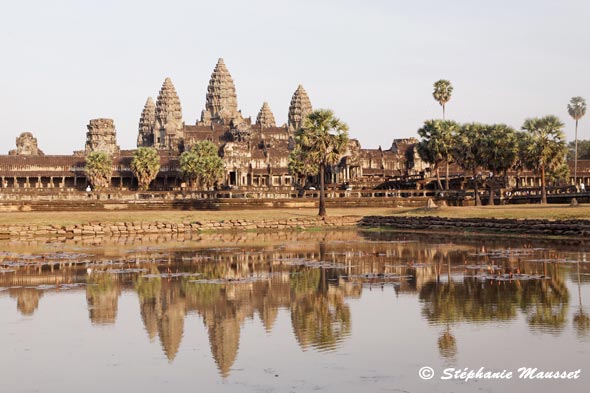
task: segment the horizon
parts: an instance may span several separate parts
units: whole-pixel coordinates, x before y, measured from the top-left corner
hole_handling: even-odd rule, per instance
[[[267,101],[279,125],[285,123],[290,100],[299,83],[305,87],[314,108],[329,108],[350,127],[350,137],[358,139],[363,148],[388,148],[394,139],[415,137],[424,120],[442,118],[441,108],[431,95],[434,81],[447,78],[454,86],[453,97],[447,105],[447,119],[461,122],[504,123],[518,130],[526,118],[554,114],[562,120],[568,142],[574,139],[574,122],[565,109],[572,96],[590,97],[590,76],[584,66],[590,63],[590,56],[583,49],[590,40],[583,27],[590,5],[582,1],[523,1],[516,4],[503,0],[486,6],[460,1],[445,5],[433,1],[417,4],[395,4],[385,1],[362,2],[256,1],[245,4],[229,0],[226,6],[175,1],[165,4],[169,13],[162,13],[162,3],[148,1],[84,3],[65,0],[50,4],[42,2],[33,7],[18,2],[10,6],[12,12],[0,25],[0,31],[7,40],[0,98],[0,117],[5,131],[0,135],[1,155],[15,147],[15,139],[24,131],[32,132],[47,155],[69,154],[84,147],[86,126],[91,118],[112,118],[115,123],[118,144],[124,149],[135,149],[140,115],[148,95],[155,99],[165,77],[170,76],[179,95],[186,125],[194,124],[204,106],[208,82],[218,57],[224,59],[236,86],[238,105],[244,117],[255,118],[263,102]],[[590,139],[589,114],[580,119],[579,140]],[[214,16],[221,12],[224,19],[221,24]],[[162,15],[172,20],[170,24],[162,23]],[[244,21],[243,14],[257,16]]]

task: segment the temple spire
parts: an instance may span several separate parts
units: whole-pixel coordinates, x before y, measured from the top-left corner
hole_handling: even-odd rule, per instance
[[[276,125],[275,119],[273,114],[268,103],[264,102],[257,116],[256,123],[256,124],[260,125],[265,128],[270,127],[275,127]]]
[[[288,119],[288,127],[289,131],[294,131],[301,128],[304,118],[312,112],[312,106],[309,97],[307,93],[301,84],[300,84],[295,92],[292,97],[289,108]]]
[[[139,130],[137,142],[137,147],[146,147],[154,145],[154,131],[156,116],[156,106],[152,98],[153,97],[148,97],[140,117],[139,124]]]
[[[167,77],[164,82],[158,96],[155,107],[155,116],[154,145],[159,148],[176,149],[178,148],[177,144],[182,137],[183,130],[182,111],[180,101],[171,79]]]
[[[240,123],[242,120],[242,116],[238,109],[237,98],[234,82],[222,58],[220,58],[217,63],[214,69],[209,82],[206,99],[206,106],[201,115],[201,123],[207,125],[214,123],[228,124],[233,120],[234,123]]]

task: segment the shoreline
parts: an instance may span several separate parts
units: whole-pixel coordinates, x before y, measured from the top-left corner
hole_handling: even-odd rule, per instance
[[[429,209],[419,208],[350,208],[328,209],[328,217],[318,218],[316,209],[275,209],[236,211],[198,211],[92,212],[80,212],[74,215],[70,212],[54,212],[43,214],[33,212],[25,213],[4,213],[0,215],[0,239],[37,238],[66,239],[82,237],[110,237],[161,234],[183,234],[230,231],[239,232],[321,230],[336,228],[351,228],[415,232],[458,233],[471,233],[481,235],[498,235],[503,236],[516,234],[539,238],[545,237],[576,238],[583,242],[590,239],[590,206],[579,207],[526,205],[516,208],[512,206],[482,207],[478,208],[450,207]]]

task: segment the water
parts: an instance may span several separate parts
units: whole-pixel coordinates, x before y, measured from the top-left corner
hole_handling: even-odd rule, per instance
[[[521,238],[488,238],[474,236],[345,231],[330,232],[210,234],[192,238],[150,237],[68,242],[18,241],[0,243],[0,363],[2,392],[102,392],[130,390],[141,392],[183,391],[232,392],[475,392],[553,392],[587,392],[590,378],[590,262],[590,247]],[[515,371],[524,366],[546,371],[582,369],[578,380],[488,380],[440,380],[444,368]],[[436,376],[430,380],[419,379],[418,370],[425,365],[433,368]]]

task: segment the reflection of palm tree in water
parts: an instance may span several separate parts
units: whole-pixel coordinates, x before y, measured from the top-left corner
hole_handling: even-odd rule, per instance
[[[528,315],[527,320],[531,327],[551,331],[557,331],[562,330],[567,321],[567,312],[569,304],[569,293],[566,285],[564,281],[558,264],[549,265],[545,262],[543,267],[546,278],[539,280],[522,281],[522,289],[520,295],[520,303],[522,311]],[[551,271],[547,270],[551,267]]]
[[[587,336],[590,331],[590,317],[584,312],[582,304],[581,286],[580,279],[580,263],[578,260],[577,265],[577,280],[578,290],[579,306],[579,310],[574,316],[573,320],[575,328],[578,334],[578,336],[583,337]]]
[[[457,348],[456,339],[451,332],[449,323],[446,328],[446,329],[443,333],[438,340],[438,346],[440,354],[444,359],[454,360],[457,353]]]

